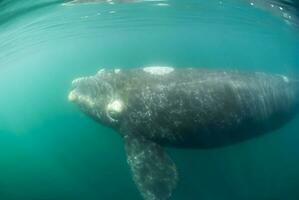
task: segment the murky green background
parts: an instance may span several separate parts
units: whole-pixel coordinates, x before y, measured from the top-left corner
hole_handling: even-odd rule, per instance
[[[251,1],[234,0],[212,1],[189,0],[149,1],[110,4],[106,2],[94,4],[63,5],[63,1],[41,1],[35,0],[19,1],[0,1],[0,172],[0,200],[76,200],[141,199],[130,175],[121,138],[113,131],[98,124],[87,117],[66,100],[71,80],[79,76],[93,74],[102,67],[114,67],[123,68],[156,65],[168,65],[178,67],[197,67],[259,71],[285,74],[292,77],[298,77],[299,53],[299,40],[295,9],[276,2],[264,1]],[[236,145],[224,148],[211,150],[190,150],[168,149],[180,172],[180,183],[172,198],[174,200],[299,200],[299,139],[297,118],[282,129],[271,134]]]

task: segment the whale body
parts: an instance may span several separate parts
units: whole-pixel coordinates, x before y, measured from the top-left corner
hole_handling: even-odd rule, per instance
[[[69,94],[69,100],[77,104],[82,111],[103,125],[111,127],[119,133],[124,140],[127,156],[127,160],[132,172],[134,181],[145,200],[167,200],[178,183],[178,174],[175,164],[162,147],[191,148],[216,148],[240,142],[272,131],[281,127],[291,120],[299,111],[299,82],[283,75],[269,74],[257,72],[222,71],[194,68],[144,67],[146,68],[122,69],[102,69],[94,76],[77,78],[72,83],[72,89]]]

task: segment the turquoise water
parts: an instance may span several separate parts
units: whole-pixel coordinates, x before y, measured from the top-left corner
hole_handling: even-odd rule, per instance
[[[292,77],[298,77],[299,53],[299,37],[295,7],[274,1],[246,1],[238,0],[209,1],[183,0],[120,2],[67,5],[64,1],[8,1],[0,1],[2,9],[0,13],[0,143],[0,200],[56,200],[141,199],[130,175],[121,138],[113,131],[100,125],[87,117],[66,100],[71,81],[78,76],[94,74],[102,67],[113,67],[124,68],[157,65],[168,65],[178,67],[200,67],[220,69],[232,69],[285,74]],[[299,117],[274,133],[243,143],[224,148],[209,150],[193,150],[167,149],[180,170],[180,184],[171,199],[176,200],[253,200],[299,200],[299,140],[298,129]]]

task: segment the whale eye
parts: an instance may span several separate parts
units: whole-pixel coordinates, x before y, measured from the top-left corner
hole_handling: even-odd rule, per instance
[[[112,121],[118,121],[119,118],[124,108],[124,105],[122,101],[120,100],[114,100],[110,102],[107,106],[106,110],[108,118]]]

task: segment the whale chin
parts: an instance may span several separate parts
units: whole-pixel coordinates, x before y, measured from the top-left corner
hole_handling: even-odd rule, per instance
[[[70,102],[74,102],[77,98],[77,96],[74,90],[73,90],[69,92],[68,99]]]

